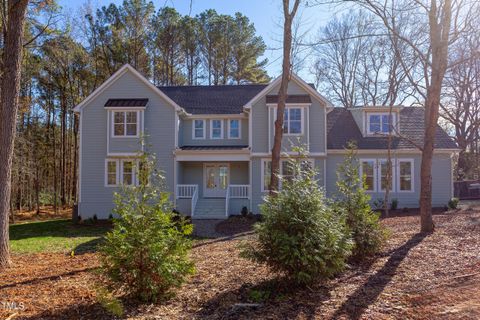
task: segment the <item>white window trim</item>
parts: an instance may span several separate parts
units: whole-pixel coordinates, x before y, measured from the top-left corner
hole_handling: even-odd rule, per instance
[[[262,159],[261,160],[261,192],[265,193],[266,192],[270,192],[270,190],[268,190],[264,189],[265,181],[265,179],[264,162],[268,161],[271,162],[271,158],[264,158]],[[280,176],[283,176],[283,163],[289,161],[289,159],[281,159],[280,162],[280,168],[279,166],[280,172]],[[315,159],[309,158],[308,158],[304,161],[308,161],[312,164],[312,168],[315,168]],[[279,182],[279,190],[283,189],[282,188],[280,180]]]
[[[114,138],[139,138],[140,134],[139,135],[140,127],[140,111],[138,110],[131,110],[127,109],[123,110],[118,110],[117,109],[109,111],[111,118],[111,137]],[[126,113],[128,112],[135,112],[136,114],[136,135],[133,136],[125,134],[127,133]],[[124,135],[115,135],[115,113],[118,113],[116,112],[120,112],[124,113]]]
[[[382,119],[382,116],[386,115],[387,117],[390,113],[388,112],[367,112],[367,125],[366,130],[368,135],[387,135],[390,133],[381,131],[379,132],[374,132],[370,131],[370,116],[375,115],[379,115],[380,119]],[[395,129],[396,119],[396,114],[392,112],[391,116],[392,116],[391,122],[391,126]],[[382,130],[383,125],[382,120],[380,122],[380,127]],[[393,135],[395,134],[395,130],[392,130],[391,134]]]
[[[373,190],[365,190],[365,192],[369,193],[373,193],[377,192],[378,178],[378,170],[377,159],[371,158],[362,158],[360,159],[359,160],[359,173],[362,180],[361,180],[363,183],[363,175],[364,177],[363,170],[363,162],[373,162]]]
[[[380,158],[378,159],[377,160],[377,166],[378,174],[377,172],[378,180],[378,185],[377,189],[381,192],[386,192],[386,189],[382,189],[381,184],[381,162],[383,161],[387,162],[387,158]],[[392,183],[390,192],[395,192],[396,188],[396,166],[395,168],[396,161],[393,159],[391,159],[391,167],[392,165],[391,171],[392,175],[391,179]]]
[[[401,159],[397,159],[397,167],[396,169],[397,173],[397,177],[398,177],[396,185],[397,185],[397,192],[400,193],[411,193],[415,192],[415,176],[414,159],[410,158],[399,158]],[[400,185],[400,162],[410,162],[411,164],[411,190],[401,190]]]
[[[235,140],[241,139],[242,135],[242,129],[241,131],[242,124],[241,126],[242,122],[241,119],[227,119],[228,125],[228,139],[237,139]],[[238,137],[231,137],[231,131],[230,133],[231,125],[231,121],[238,121],[239,125],[238,126],[238,133],[239,131]]]
[[[119,186],[120,179],[119,178],[119,159],[110,159],[106,158],[105,161],[104,186],[107,187],[115,187]],[[108,163],[111,162],[115,162],[116,164],[116,184],[112,185],[108,184]]]
[[[204,119],[192,119],[192,139],[195,140],[204,140],[206,135],[206,120]],[[202,137],[195,137],[195,121],[201,121],[203,124]]]
[[[224,138],[224,123],[223,119],[210,119],[210,139],[215,140],[225,139]],[[221,129],[221,133],[220,137],[216,137],[218,138],[213,137],[213,122],[216,121],[220,121],[221,125],[220,131]]]
[[[283,133],[283,136],[303,136],[304,134],[305,127],[304,118],[304,110],[305,108],[301,106],[286,106],[285,108],[285,112],[288,112],[288,110],[293,109],[300,109],[301,113],[301,117],[300,121],[301,127],[301,132],[299,133]],[[285,126],[285,121],[284,123],[284,128]],[[289,125],[289,129],[290,131],[290,127]]]

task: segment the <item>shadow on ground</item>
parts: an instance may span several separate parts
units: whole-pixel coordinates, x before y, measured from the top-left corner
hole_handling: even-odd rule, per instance
[[[283,282],[279,279],[256,284],[246,284],[235,290],[227,291],[217,295],[203,305],[196,317],[204,319],[238,319],[261,318],[267,315],[273,318],[290,318],[315,319],[324,312],[320,310],[325,301],[331,300],[331,293],[335,287],[329,287],[319,284],[306,289],[296,290],[289,288],[282,288],[279,284]],[[412,249],[422,242],[427,235],[418,233],[413,236],[401,246],[387,253],[389,257],[384,266],[369,278],[349,296],[345,302],[334,312],[332,319],[359,319],[368,307],[375,302],[396,273],[398,267]],[[357,270],[352,276],[368,272],[374,260],[356,266]],[[257,304],[252,299],[252,291],[256,296],[271,292],[265,301]],[[346,277],[342,282],[349,281]]]

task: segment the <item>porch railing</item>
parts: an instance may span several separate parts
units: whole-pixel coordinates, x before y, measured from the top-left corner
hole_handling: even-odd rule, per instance
[[[177,199],[181,198],[186,199],[191,199],[191,215],[193,218],[198,198],[198,185],[194,185],[180,184],[182,185],[177,185],[176,196]]]
[[[229,215],[229,209],[230,199],[250,199],[250,185],[229,185],[227,188],[226,194],[225,205],[225,213],[228,218]]]
[[[250,185],[229,185],[230,197],[233,198],[249,198],[249,193]]]
[[[181,184],[177,185],[177,192],[176,194],[177,198],[192,198],[194,193],[198,188],[198,185],[190,184]]]

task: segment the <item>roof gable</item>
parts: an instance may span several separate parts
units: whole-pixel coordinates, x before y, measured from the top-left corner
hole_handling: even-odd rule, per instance
[[[129,64],[125,64],[101,85],[96,89],[86,98],[79,104],[74,108],[74,112],[80,112],[84,107],[88,106],[91,101],[96,97],[107,89],[119,79],[126,73],[129,72],[140,80],[144,83],[157,94],[161,96],[167,103],[178,111],[183,111],[183,109],[171,99],[156,87],[147,79],[131,66]]]

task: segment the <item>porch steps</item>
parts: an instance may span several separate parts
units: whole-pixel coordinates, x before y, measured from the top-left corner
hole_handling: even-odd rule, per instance
[[[225,210],[225,198],[199,198],[197,202],[194,214],[193,219],[226,219]]]

